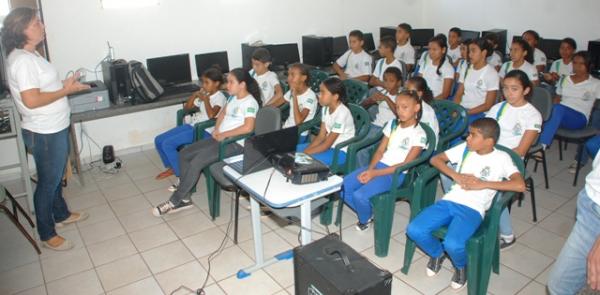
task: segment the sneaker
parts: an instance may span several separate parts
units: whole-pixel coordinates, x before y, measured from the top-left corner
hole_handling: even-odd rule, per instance
[[[450,285],[454,292],[455,291],[459,291],[463,289],[467,284],[467,278],[466,267],[460,269],[456,268],[453,276]]]
[[[154,216],[158,217],[162,216],[166,214],[170,214],[178,212],[184,210],[193,208],[193,204],[190,200],[186,201],[182,200],[176,207],[171,201],[166,201],[156,206],[152,211]]]
[[[577,161],[573,161],[568,168],[568,172],[571,174],[575,174],[577,169]],[[584,165],[582,162],[580,165],[580,170]]]
[[[500,237],[500,251],[504,251],[509,249],[516,244],[516,236],[515,238],[513,234],[512,236],[512,240],[510,237]]]
[[[430,259],[427,265],[426,272],[427,276],[430,277],[436,276],[438,274],[442,267],[443,262],[445,259],[445,255],[440,256],[442,257],[434,258],[430,258]]]
[[[372,224],[373,220],[372,217],[371,220],[370,218],[366,224],[363,224],[359,222],[355,225],[356,230],[359,231],[365,231],[369,229],[371,224]]]

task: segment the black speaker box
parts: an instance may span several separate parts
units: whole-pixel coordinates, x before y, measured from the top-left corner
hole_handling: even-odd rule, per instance
[[[333,52],[333,38],[329,36],[321,36],[309,35],[307,36],[302,36],[302,51],[303,63],[309,65],[320,67],[323,67],[331,65],[332,58]]]
[[[597,77],[599,77],[600,75],[600,39],[596,40],[592,40],[588,42],[588,52],[590,56],[592,67],[591,65],[592,74]]]

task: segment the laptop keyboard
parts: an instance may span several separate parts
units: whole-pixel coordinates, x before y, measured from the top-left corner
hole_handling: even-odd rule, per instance
[[[164,88],[164,91],[163,96],[167,96],[180,94],[187,93],[192,93],[199,90],[201,88],[197,85],[193,84],[182,84],[184,85],[179,85],[167,87]]]
[[[234,170],[240,174],[244,173],[243,172],[243,160],[241,160],[239,161],[233,162],[229,164],[228,165]]]

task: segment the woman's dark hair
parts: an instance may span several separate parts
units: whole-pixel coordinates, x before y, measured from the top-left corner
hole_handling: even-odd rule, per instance
[[[583,59],[588,73],[592,71],[592,61],[588,51],[579,51],[573,55],[573,60],[577,57],[579,57]]]
[[[457,34],[458,37],[462,37],[462,31],[461,29],[457,27],[454,27],[450,29],[449,32],[453,32]]]
[[[419,104],[420,107],[418,113],[417,111],[417,115],[415,127],[419,124],[422,117],[423,109],[422,100],[418,95],[417,91],[408,90],[404,90],[399,93],[397,97],[403,96],[408,97],[412,99]]]
[[[526,57],[525,55],[525,60],[530,63],[533,64],[534,60],[534,50],[525,40],[521,39],[517,39],[513,40],[512,44],[518,44],[521,48],[523,50],[527,52]]]
[[[263,48],[259,48],[255,50],[254,51],[251,58],[260,62],[265,63],[273,61],[270,53],[267,49]]]
[[[336,77],[331,77],[329,78],[328,78],[322,82],[323,86],[331,93],[334,95],[338,95],[339,100],[344,104],[346,105],[347,104],[346,93],[346,88],[344,84],[343,85],[343,81]]]
[[[568,37],[561,40],[561,43],[565,43],[567,44],[575,50],[577,49],[576,41],[572,38]]]
[[[259,105],[262,105],[261,92],[258,84],[254,78],[248,72],[241,68],[237,68],[230,71],[229,74],[234,76],[236,80],[240,83],[245,82],[247,91],[253,96]]]
[[[392,66],[390,67],[389,67],[384,71],[384,75],[389,74],[393,75],[397,80],[402,82],[403,80],[402,74],[401,70],[398,67]]]
[[[206,70],[202,73],[202,77],[204,77],[212,81],[217,82],[221,85],[224,83],[223,74],[221,71],[219,66],[215,65]]]
[[[289,69],[297,69],[300,73],[302,76],[306,76],[305,84],[306,86],[310,86],[310,72],[309,68],[305,65],[301,63],[295,63],[291,65],[290,64]]]
[[[25,30],[36,16],[37,15],[37,11],[31,8],[25,7],[20,7],[12,10],[4,19],[2,28],[0,32],[2,44],[7,55],[15,49],[22,49],[27,42],[27,37],[24,33]]]
[[[433,42],[437,44],[440,48],[448,50],[447,49],[447,39],[445,35],[443,34],[439,34],[430,39],[429,43]],[[440,76],[441,74],[440,70],[443,64],[445,63],[447,54],[443,51],[440,61],[436,70],[437,75]]]
[[[540,36],[536,31],[532,30],[528,30],[526,31],[521,35],[523,36],[527,34],[531,35],[536,41],[537,42],[539,42],[540,38]]]
[[[422,92],[423,94],[421,97],[422,100],[429,104],[433,101],[433,93],[431,89],[429,87],[426,80],[423,77],[419,76],[413,76],[406,82],[409,83],[409,82],[415,85],[416,90]]]
[[[513,78],[519,81],[519,82],[522,86],[524,90],[528,88],[529,88],[529,93],[525,95],[525,99],[529,102],[533,92],[533,85],[527,74],[524,71],[517,69],[509,71],[504,78],[504,80],[508,79],[509,78]]]
[[[488,57],[492,55],[494,50],[493,49],[493,45],[488,39],[484,38],[479,38],[472,41],[474,42],[470,43],[475,45],[482,51],[486,50],[486,57]]]

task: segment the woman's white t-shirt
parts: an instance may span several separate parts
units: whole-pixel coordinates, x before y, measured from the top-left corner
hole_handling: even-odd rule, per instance
[[[459,83],[462,83],[464,88],[464,93],[460,104],[467,109],[470,109],[478,106],[484,103],[487,95],[487,91],[497,91],[499,88],[499,76],[493,66],[487,64],[479,70],[474,69],[473,65],[464,68],[463,72],[459,75]]]
[[[415,63],[415,51],[414,47],[410,44],[410,40],[403,45],[397,45],[397,46],[394,52],[394,57],[408,65],[414,65]]]
[[[355,129],[353,117],[349,109],[344,104],[340,104],[331,114],[328,107],[323,107],[322,112],[322,122],[324,123],[326,130],[326,134],[328,135],[332,132],[339,134],[337,138],[331,147],[331,148],[335,148],[336,145],[340,143],[348,140],[355,136]],[[346,151],[348,147],[345,147],[340,150]]]
[[[437,145],[439,138],[439,124],[435,111],[429,104],[424,101],[422,101],[422,116],[420,121],[423,123],[427,124],[433,131],[435,135],[436,142],[436,146]]]
[[[35,108],[28,108],[23,102],[21,96],[21,92],[28,90],[37,88],[41,92],[54,92],[63,88],[63,84],[55,67],[37,53],[33,53],[23,49],[14,49],[9,55],[7,59],[7,67],[8,83],[10,90],[22,119],[21,128],[37,133],[44,134],[50,134],[58,132],[66,128],[70,125],[70,109],[67,97],[63,97],[47,105]]]
[[[199,110],[196,112],[186,116],[184,119],[187,124],[194,125],[197,123],[203,122],[209,120],[208,114],[203,101],[198,98],[196,98],[193,103]],[[209,97],[209,104],[213,107],[218,106],[222,109],[225,104],[226,104],[227,98],[221,91],[218,91]]]

